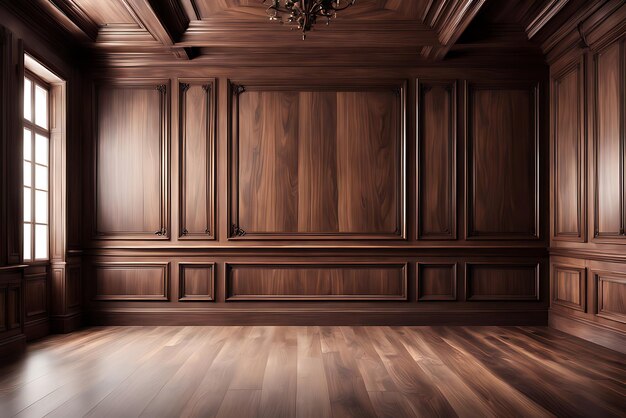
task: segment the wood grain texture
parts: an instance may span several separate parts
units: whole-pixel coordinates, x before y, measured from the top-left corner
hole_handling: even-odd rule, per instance
[[[215,239],[215,233],[215,120],[216,109],[215,100],[215,83],[213,79],[183,79],[179,81],[180,152],[180,208],[179,239]]]
[[[227,292],[227,300],[368,300],[405,300],[407,296],[407,264],[382,263],[378,264],[359,263],[351,264],[305,264],[281,263],[248,264],[228,263],[225,268]]]
[[[586,298],[587,280],[586,269],[578,267],[555,264],[552,267],[552,299],[553,303],[573,309],[584,311],[586,310]]]
[[[417,301],[457,300],[457,263],[417,263]]]
[[[456,202],[456,162],[457,122],[456,83],[451,81],[434,82],[418,80],[418,159],[417,163],[418,171],[418,226],[417,235],[418,239],[456,239],[457,235]]]
[[[599,238],[624,238],[625,217],[624,166],[626,141],[625,137],[624,116],[626,85],[624,80],[626,55],[624,48],[625,41],[623,36],[594,55],[594,76],[593,83],[595,90],[594,118],[595,122],[595,225],[594,237]]]
[[[166,87],[159,91],[158,86],[165,86],[157,81],[144,82],[127,80],[114,84],[102,84],[97,87],[96,175],[96,238],[119,239],[164,239],[163,229],[168,229],[167,177],[168,121]]]
[[[626,275],[618,273],[608,272],[594,272],[597,300],[597,315],[609,319],[623,323],[626,323]]]
[[[179,301],[211,301],[215,300],[214,288],[215,288],[215,263],[188,262],[183,263],[179,263]]]
[[[230,239],[400,239],[404,236],[402,215],[404,174],[403,151],[403,114],[401,94],[391,88],[356,91],[278,90],[261,86],[246,86],[245,90],[233,97],[231,165],[234,177],[231,182],[232,224],[244,231],[246,235],[230,233]]]
[[[0,408],[6,416],[87,416],[168,417],[172,416],[285,417],[353,417],[486,416],[620,416],[623,409],[622,383],[626,371],[621,354],[544,327],[172,327],[106,327],[87,329],[68,335],[50,337],[32,344],[27,355],[15,363],[0,367]],[[374,369],[379,385],[370,380]]]
[[[467,87],[467,150],[466,155],[467,207],[466,234],[469,239],[539,239],[538,179],[537,96],[536,86],[529,87],[469,83]]]
[[[128,262],[112,262],[110,263],[98,263],[93,266],[95,285],[95,292],[94,299],[99,300],[169,300],[169,263]]]
[[[466,276],[465,280],[466,288],[466,300],[539,300],[539,265],[531,264],[519,264],[507,263],[495,264],[486,263],[482,264],[466,263]]]
[[[584,80],[584,60],[581,58],[552,78],[552,83],[553,145],[553,181],[554,187],[553,206],[553,238],[558,240],[577,241],[584,240],[586,223],[584,218],[586,214],[584,169],[585,165],[584,105],[585,101]]]

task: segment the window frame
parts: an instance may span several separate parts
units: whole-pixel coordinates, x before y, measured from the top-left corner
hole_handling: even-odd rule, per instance
[[[31,132],[31,154],[30,158],[31,172],[30,199],[30,204],[31,210],[29,223],[22,219],[22,228],[27,224],[31,225],[30,238],[30,259],[23,258],[24,263],[29,265],[40,264],[46,264],[50,262],[51,210],[51,143],[52,128],[51,125],[52,120],[51,113],[51,84],[33,72],[25,68],[24,71],[24,82],[27,78],[31,83],[31,120],[26,119],[24,112],[24,108],[21,109],[23,126],[22,135],[26,128]],[[43,88],[46,92],[46,107],[47,129],[36,124],[35,106],[35,96],[36,86]],[[47,192],[47,204],[46,223],[37,222],[35,216],[36,211],[35,204],[36,190]],[[47,227],[46,239],[46,253],[45,258],[37,258],[35,252],[36,245],[35,236],[36,225],[42,225]],[[35,135],[41,135],[47,139],[47,165],[39,164],[35,162]],[[47,190],[37,189],[35,183],[35,172],[37,166],[45,167],[47,171]],[[21,185],[24,193],[27,186]],[[26,161],[23,154],[22,162]]]

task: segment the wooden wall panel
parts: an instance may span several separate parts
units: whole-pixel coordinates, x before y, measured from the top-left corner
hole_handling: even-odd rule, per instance
[[[180,183],[180,239],[214,239],[215,224],[214,220],[215,206],[214,202],[215,180],[215,84],[213,79],[190,79],[180,81],[179,87],[180,145],[180,171],[179,175]]]
[[[239,263],[227,264],[225,269],[227,293],[227,300],[407,300],[407,266],[403,263],[378,263],[374,264],[364,263],[342,264],[270,263],[249,264]]]
[[[237,198],[236,224],[248,233],[298,233],[298,111],[298,92],[249,91],[239,95],[238,106],[239,131],[237,152],[239,172],[237,178],[235,193]]]
[[[66,269],[66,286],[65,290],[66,306],[66,310],[74,310],[80,307],[82,303],[82,294],[81,265],[69,265]]]
[[[399,237],[401,233],[400,213],[402,202],[402,164],[400,148],[400,134],[402,127],[400,100],[400,91],[389,90],[385,91],[340,92],[337,96],[337,180],[339,207],[339,232],[367,235],[379,234]]]
[[[626,323],[626,274],[607,272],[594,272],[597,300],[597,315],[604,318],[623,323]]]
[[[457,299],[457,263],[417,263],[417,301],[436,301],[445,300],[452,301]]]
[[[14,330],[21,327],[23,322],[22,315],[22,286],[15,284],[7,286],[6,290],[7,294],[6,299],[6,310],[7,314],[6,319],[6,330]]]
[[[214,288],[215,288],[215,263],[196,263],[186,262],[184,263],[179,263],[179,301],[211,301],[215,300]]]
[[[7,303],[8,289],[4,286],[0,286],[0,332],[3,332],[7,330]]]
[[[26,321],[35,317],[40,316],[43,314],[47,314],[48,310],[48,300],[47,277],[47,273],[42,275],[29,275],[25,277],[24,287],[25,301],[25,311]]]
[[[552,273],[551,277],[552,283],[552,300],[554,304],[560,305],[568,308],[582,311],[586,311],[586,290],[587,286],[586,277],[586,269],[579,267],[554,264],[552,267]]]
[[[466,268],[466,298],[471,301],[478,300],[539,300],[539,264],[491,263],[467,263]]]
[[[156,262],[151,263],[138,262],[134,263],[113,262],[109,263],[98,263],[94,265],[95,293],[95,300],[144,300],[165,301],[169,300],[169,263]]]
[[[466,158],[467,182],[467,238],[472,239],[539,239],[538,176],[538,163],[537,88],[519,85],[498,85],[469,83],[467,90],[467,154]]]
[[[418,158],[417,162],[418,176],[417,202],[418,208],[418,228],[417,235],[418,239],[456,239],[456,141],[456,110],[457,106],[456,97],[456,81],[418,81]]]
[[[96,143],[96,238],[113,239],[167,239],[168,217],[168,123],[169,118],[167,92],[168,81],[138,81],[127,80],[98,85],[96,93],[96,118],[97,122]]]
[[[594,108],[595,130],[595,230],[593,235],[597,238],[624,238],[625,211],[624,174],[624,166],[626,142],[625,135],[625,108],[626,72],[625,67],[624,36],[595,54],[593,59],[594,65],[594,73],[595,101]]]
[[[559,73],[553,76],[552,86],[553,142],[553,165],[552,170],[554,190],[553,201],[553,237],[558,240],[577,241],[585,241],[585,203],[584,170],[585,166],[584,153],[585,148],[584,119],[584,60],[582,56]]]
[[[251,239],[402,239],[404,235],[403,205],[404,163],[404,90],[396,87],[365,87],[352,91],[287,88],[233,85],[231,167],[232,178],[230,183],[232,228],[230,238]]]

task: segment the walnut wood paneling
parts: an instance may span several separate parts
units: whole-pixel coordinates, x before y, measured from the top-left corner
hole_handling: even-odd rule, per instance
[[[466,298],[471,301],[486,300],[539,300],[539,264],[492,263],[467,263],[465,283],[466,289]]]
[[[584,268],[554,264],[552,267],[552,298],[553,304],[560,305],[565,307],[582,311],[586,311],[586,269]]]
[[[417,301],[437,301],[446,300],[448,301],[457,299],[457,263],[417,263]]]
[[[626,37],[622,37],[595,54],[593,58],[594,72],[593,84],[595,89],[594,114],[595,124],[594,140],[595,148],[595,216],[594,237],[599,238],[625,238],[624,230],[626,221],[624,168],[626,142],[625,135],[626,104],[624,98],[626,94],[626,59],[624,49]]]
[[[225,268],[227,300],[407,300],[407,267],[405,263],[360,263],[338,264],[274,263],[227,263]]]
[[[179,86],[179,102],[180,162],[180,222],[179,229],[180,239],[214,239],[215,221],[215,125],[215,83],[213,79],[181,79]]]
[[[231,182],[231,238],[246,239],[404,239],[404,89],[396,85],[355,87],[351,89],[322,90],[317,88],[246,85],[232,85]]]
[[[215,300],[214,288],[215,288],[215,263],[196,263],[186,262],[184,263],[179,263],[179,301],[211,301]]]
[[[584,102],[585,98],[584,87],[584,60],[582,56],[552,78],[553,151],[553,164],[552,168],[553,180],[553,238],[557,240],[574,241],[585,241],[585,190],[584,171],[585,165]]]
[[[456,239],[457,230],[456,213],[456,110],[457,106],[456,97],[456,81],[418,81],[418,159],[417,163],[418,175],[417,203],[418,207],[418,228],[417,235],[419,239]]]
[[[119,262],[95,263],[94,268],[95,290],[95,300],[144,300],[165,301],[169,300],[169,263],[165,262],[146,263],[142,262],[129,263]]]
[[[22,287],[17,284],[13,284],[6,287],[6,317],[5,326],[8,331],[20,328],[23,322],[22,315]]]
[[[65,290],[66,306],[66,310],[74,310],[80,307],[82,299],[81,270],[81,265],[69,265],[66,269],[66,286]]]
[[[35,317],[40,316],[43,314],[47,314],[48,310],[47,276],[47,274],[42,274],[25,276],[24,286],[25,304],[25,311],[26,321]]]
[[[538,173],[539,168],[537,87],[525,85],[488,84],[468,83],[466,97],[467,130],[466,175],[467,186],[466,233],[468,239],[539,239],[539,202]]]
[[[623,323],[626,323],[626,275],[619,273],[595,271],[594,275],[596,287],[597,305],[597,316]]]
[[[109,239],[167,239],[169,226],[168,178],[169,106],[167,91],[169,82],[162,80],[119,80],[97,84],[96,92],[96,215],[96,238]]]

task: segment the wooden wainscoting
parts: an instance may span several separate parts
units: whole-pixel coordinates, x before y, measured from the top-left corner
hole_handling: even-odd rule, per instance
[[[540,272],[538,263],[521,264],[509,263],[468,263],[466,267],[466,298],[471,301],[484,300],[499,300],[503,301],[512,300],[539,300],[540,284]]]
[[[169,300],[169,263],[163,262],[146,263],[142,262],[106,262],[93,265],[95,285],[95,299],[112,301],[119,300],[134,300],[165,301]]]
[[[227,301],[244,300],[407,300],[407,265],[391,263],[354,263],[348,264],[266,263],[260,264],[226,263],[225,268]]]

